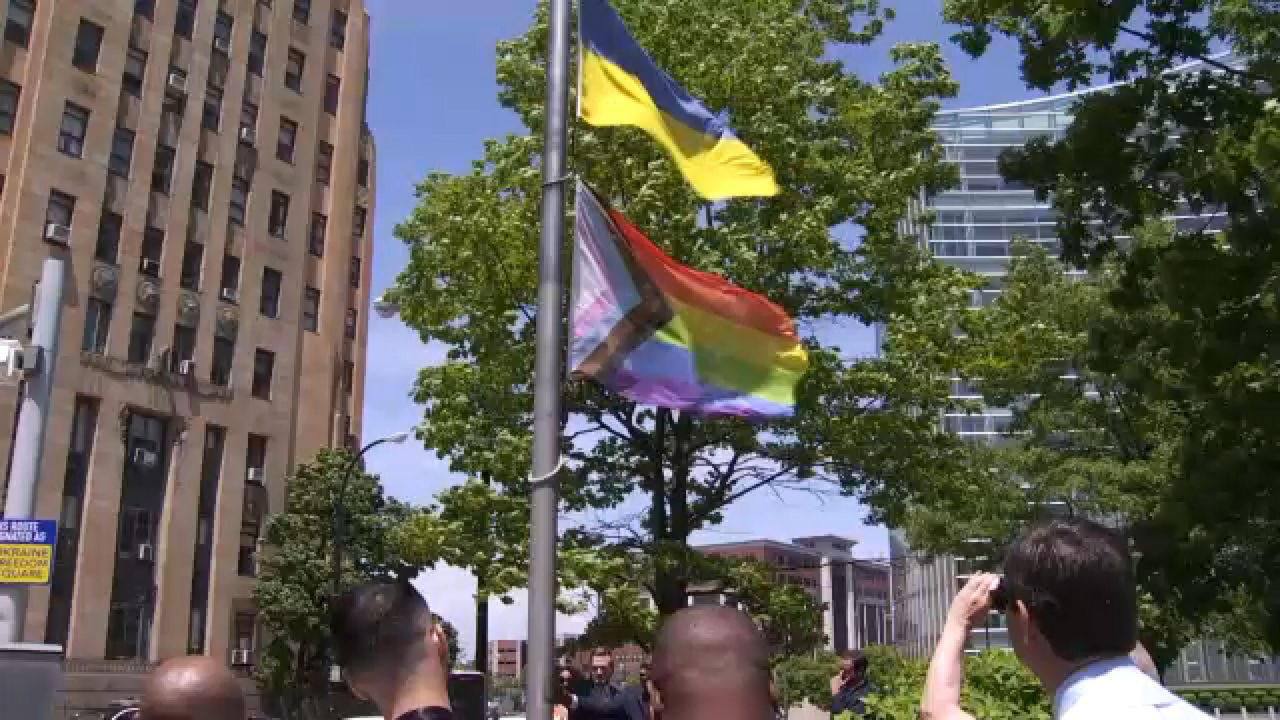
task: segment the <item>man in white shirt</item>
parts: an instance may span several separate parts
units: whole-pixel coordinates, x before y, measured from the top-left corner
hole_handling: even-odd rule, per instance
[[[1108,528],[1084,519],[1052,520],[1028,529],[1006,552],[1003,577],[979,573],[956,595],[929,668],[922,700],[921,717],[927,720],[974,720],[960,706],[965,646],[970,628],[984,621],[994,604],[1008,613],[1010,641],[1019,659],[1036,675],[1052,698],[1055,720],[1202,720],[1208,717],[1149,678],[1128,656],[1137,643],[1137,594],[1132,563],[1124,540]]]

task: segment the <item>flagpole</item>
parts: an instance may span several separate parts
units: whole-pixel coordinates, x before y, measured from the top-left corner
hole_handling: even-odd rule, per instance
[[[565,202],[570,11],[570,0],[550,0],[549,33],[545,113],[538,300],[536,322],[534,429],[532,456],[528,638],[528,660],[526,668],[526,691],[528,720],[552,720],[551,685],[554,667],[558,486],[561,435],[562,249],[565,233]]]

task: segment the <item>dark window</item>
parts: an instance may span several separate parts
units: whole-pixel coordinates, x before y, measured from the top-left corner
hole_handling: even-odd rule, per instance
[[[242,105],[242,109],[240,121],[240,125],[242,129],[247,129],[251,131],[255,131],[257,122],[258,110],[258,106],[251,102],[245,100]]]
[[[76,200],[74,196],[55,190],[51,190],[48,200],[46,212],[46,223],[59,225],[71,228]]]
[[[134,96],[141,96],[147,61],[147,53],[139,49],[130,47],[128,51],[125,64],[122,81],[122,89],[127,93]]]
[[[175,159],[175,149],[164,145],[157,145],[151,180],[151,190],[168,195],[170,190]]]
[[[249,181],[242,177],[236,176],[233,180],[231,190],[229,209],[229,218],[232,223],[238,225],[244,225],[249,192]]]
[[[185,289],[195,291],[199,289],[200,279],[203,261],[204,245],[188,241],[185,246],[183,255],[180,279],[180,286]]]
[[[130,129],[118,127],[114,131],[108,169],[111,174],[124,178],[129,177],[135,137],[135,133]]]
[[[321,141],[318,147],[316,169],[316,181],[326,185],[330,183],[334,149],[332,145],[326,142]]]
[[[104,210],[100,219],[95,250],[95,258],[110,263],[116,263],[118,259],[118,253],[122,227],[122,217],[117,214]]]
[[[352,257],[351,260],[349,281],[352,288],[359,288],[361,283],[362,275],[362,262],[360,257]]]
[[[246,449],[246,468],[265,471],[267,456],[268,438],[259,435],[249,434]]]
[[[354,369],[354,363],[350,361],[344,361],[342,385],[344,392],[349,393],[353,392]]]
[[[198,160],[195,167],[192,186],[192,207],[208,212],[212,186],[214,169],[212,165]]]
[[[194,328],[175,324],[173,340],[170,356],[170,372],[178,372],[181,368],[181,362],[190,361],[194,359],[196,339],[196,332]]]
[[[301,92],[302,78],[305,65],[305,54],[294,48],[290,47],[285,72],[284,83],[286,87],[297,92]]]
[[[311,0],[294,0],[293,9],[293,17],[295,21],[305,24],[309,22],[311,7]]]
[[[282,273],[270,267],[264,268],[261,282],[260,313],[264,316],[270,318],[278,318],[279,309],[282,279]]]
[[[292,163],[294,159],[295,146],[297,135],[298,125],[293,121],[285,117],[281,117],[278,137],[277,152],[277,158],[282,161]]]
[[[326,112],[332,115],[336,115],[337,113],[341,84],[341,79],[334,75],[329,75],[327,79],[324,98],[324,108]]]
[[[229,50],[232,38],[232,34],[234,22],[233,16],[219,9],[215,19],[214,36],[215,41],[214,46],[215,51],[225,54]]]
[[[90,298],[87,303],[86,318],[82,346],[82,351],[100,354],[104,354],[107,348],[108,334],[112,311],[112,304],[96,298]]]
[[[357,327],[357,312],[353,307],[346,310],[345,323],[345,336],[349,339],[355,339]]]
[[[135,312],[133,316],[130,330],[128,354],[128,362],[132,364],[144,364],[149,363],[155,327],[155,317],[146,314]]]
[[[368,186],[370,167],[369,161],[362,151],[361,155],[358,160],[357,173],[358,184],[362,188],[367,188]]]
[[[354,239],[358,240],[362,239],[365,233],[367,220],[367,209],[361,206],[356,206],[353,212],[352,235]]]
[[[5,41],[24,48],[28,46],[33,22],[36,4],[34,0],[8,0],[8,12],[4,36]]]
[[[0,134],[11,135],[13,131],[21,90],[21,86],[0,78]]]
[[[162,258],[164,239],[164,232],[157,228],[149,227],[144,230],[140,256],[140,271],[145,275],[158,278],[160,270],[160,263]]]
[[[248,72],[262,77],[265,61],[265,57],[267,50],[267,36],[259,31],[255,30],[251,36],[248,60]]]
[[[223,98],[223,90],[211,85],[206,88],[206,92],[203,104],[201,124],[203,128],[216,132],[219,130]]]
[[[119,603],[113,602],[109,611],[105,654],[107,659],[131,659],[145,657],[148,652],[151,615],[148,605],[143,602],[127,602]],[[122,510],[122,524],[124,519]]]
[[[228,295],[238,295],[240,269],[241,264],[239,257],[227,254],[223,259],[221,274],[220,287],[222,291],[223,298],[226,300]]]
[[[271,397],[272,378],[274,369],[274,353],[259,348],[255,350],[253,377],[251,392],[254,397],[267,400]]]
[[[72,62],[75,67],[88,72],[95,72],[97,65],[104,33],[103,27],[81,17],[74,45]]]
[[[327,230],[327,216],[320,213],[313,213],[310,229],[309,238],[309,250],[311,254],[317,257],[322,257],[324,251],[326,228]]]
[[[332,13],[329,41],[330,46],[341,51],[345,47],[346,33],[348,18],[346,13],[335,8]]]
[[[214,337],[210,376],[210,382],[216,385],[225,387],[230,384],[234,355],[234,341],[223,337]]]
[[[176,35],[190,40],[194,29],[197,0],[178,0],[177,13],[175,17],[174,31]]]
[[[65,105],[60,127],[57,144],[59,151],[69,156],[78,158],[83,155],[85,137],[90,114],[89,110],[68,101]]]
[[[155,0],[135,0],[134,7],[134,14],[150,19],[153,19],[155,4]]]
[[[268,229],[270,234],[276,237],[283,238],[286,232],[289,211],[290,199],[288,195],[279,191],[273,190],[271,200]]]
[[[302,318],[303,329],[314,332],[318,330],[318,318],[320,310],[320,301],[321,295],[319,290],[315,288],[309,287],[305,291]]]

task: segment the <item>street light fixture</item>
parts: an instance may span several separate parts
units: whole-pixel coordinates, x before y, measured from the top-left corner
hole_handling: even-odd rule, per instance
[[[400,309],[399,304],[387,298],[385,293],[374,300],[373,307],[378,316],[384,319],[390,319],[394,317],[398,314]]]
[[[370,449],[383,444],[402,444],[411,437],[411,433],[402,431],[369,442],[363,447],[349,460],[344,471],[338,493],[335,497],[334,503],[332,528],[333,534],[333,594],[335,598],[341,593],[341,585],[344,520],[342,509],[345,504],[345,497],[352,474],[362,458]]]

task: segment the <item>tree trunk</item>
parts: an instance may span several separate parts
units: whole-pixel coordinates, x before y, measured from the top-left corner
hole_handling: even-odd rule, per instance
[[[688,538],[690,533],[687,491],[690,462],[685,455],[691,428],[689,416],[683,413],[673,424],[668,410],[660,409],[655,428],[656,467],[651,489],[652,502],[650,520],[652,526],[654,555],[666,561],[655,565],[655,604],[662,619],[688,606],[689,560]],[[668,484],[665,474],[667,435],[671,436],[671,478]]]

